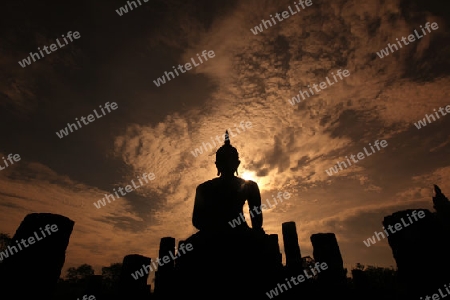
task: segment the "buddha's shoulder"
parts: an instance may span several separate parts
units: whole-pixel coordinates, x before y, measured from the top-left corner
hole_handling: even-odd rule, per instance
[[[244,185],[251,187],[257,187],[258,185],[255,181],[242,179],[243,178],[238,178],[241,179]]]
[[[202,183],[197,186],[197,189],[205,189],[212,188],[216,186],[220,185],[220,178],[213,178],[215,179],[208,180]]]
[[[220,178],[215,178],[210,180],[209,180],[202,183],[197,186],[197,189],[210,189],[224,184],[224,181]],[[246,180],[239,177],[235,177],[234,180],[243,187],[256,188],[257,188],[257,183],[251,180]]]

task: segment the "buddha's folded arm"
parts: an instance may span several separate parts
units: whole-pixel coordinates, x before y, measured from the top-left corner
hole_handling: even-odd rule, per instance
[[[252,181],[249,181],[247,185],[247,202],[248,200],[249,209],[255,211],[259,211],[259,213],[255,213],[251,215],[251,220],[253,230],[254,229],[258,229],[262,227],[263,223],[263,218],[261,208],[261,197],[259,189],[257,183]]]

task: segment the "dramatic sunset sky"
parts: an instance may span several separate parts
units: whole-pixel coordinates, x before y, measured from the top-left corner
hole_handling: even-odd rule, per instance
[[[249,30],[276,13],[284,11],[295,1],[242,0],[238,1],[188,0],[151,0],[120,16],[116,12],[126,1],[20,1],[2,4],[0,105],[1,132],[0,157],[18,153],[22,160],[0,171],[0,231],[12,236],[26,214],[37,212],[63,214],[76,222],[67,250],[65,269],[88,262],[100,274],[101,267],[120,261],[131,252],[157,258],[160,238],[171,235],[178,241],[196,232],[191,220],[196,185],[216,176],[214,149],[195,157],[190,152],[243,121],[251,121],[251,128],[230,139],[239,152],[241,160],[239,174],[248,174],[259,183],[263,201],[280,191],[291,193],[291,198],[273,209],[264,211],[264,228],[267,233],[278,233],[282,252],[281,222],[296,221],[302,256],[312,255],[311,233],[335,232],[346,267],[352,268],[357,262],[387,267],[396,265],[386,239],[366,248],[362,241],[382,230],[383,217],[399,210],[410,208],[432,209],[433,184],[438,184],[445,195],[450,196],[450,116],[444,116],[418,130],[413,123],[437,109],[450,104],[450,8],[440,0],[414,1],[349,0],[313,1],[313,5],[256,35]],[[154,172],[156,179],[99,210],[92,204],[145,172]],[[309,84],[318,84],[338,69],[348,69],[351,75],[293,107],[288,101]],[[176,65],[186,63],[204,50],[214,50],[215,57],[158,87],[152,82]],[[385,139],[389,146],[329,177],[325,171],[345,157],[360,152],[372,142]],[[427,23],[436,21],[438,29],[381,59],[376,52]],[[51,44],[69,31],[78,31],[81,37],[24,68],[17,63],[39,48]],[[77,118],[86,117],[107,102],[117,102],[118,108],[61,139],[55,134]]]

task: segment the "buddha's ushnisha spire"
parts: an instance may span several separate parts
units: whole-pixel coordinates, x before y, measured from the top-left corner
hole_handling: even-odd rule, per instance
[[[225,133],[224,144],[226,145],[230,145],[230,142],[228,130],[227,129]]]
[[[228,130],[226,130],[224,137],[224,145],[223,145],[217,150],[216,155],[216,161],[219,160],[226,159],[230,158],[238,160],[239,159],[239,155],[237,149],[231,145]]]
[[[230,142],[228,130],[226,130],[224,138],[224,145],[223,145],[217,150],[216,155],[216,165],[229,164],[231,160],[232,161],[239,162],[239,154],[236,148],[232,146]],[[218,175],[220,175],[220,173],[218,170]],[[236,169],[236,172],[238,175],[237,171]]]

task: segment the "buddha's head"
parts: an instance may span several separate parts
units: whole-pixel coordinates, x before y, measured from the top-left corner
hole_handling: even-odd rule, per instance
[[[215,163],[218,171],[218,176],[223,175],[228,176],[232,176],[235,172],[238,174],[237,170],[240,163],[239,157],[239,153],[235,147],[231,146],[228,131],[226,131],[224,145],[219,148],[216,153],[216,159]]]

